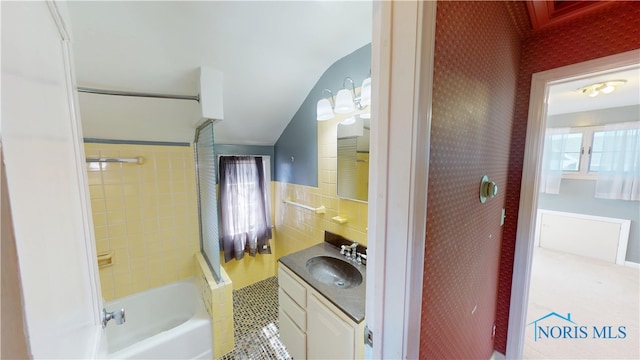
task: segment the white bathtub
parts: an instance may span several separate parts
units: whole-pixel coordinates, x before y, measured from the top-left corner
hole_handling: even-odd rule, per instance
[[[107,358],[114,359],[209,359],[213,358],[212,324],[195,283],[192,279],[184,280],[115,300],[105,304],[105,309],[110,312],[125,307],[126,321],[123,325],[117,325],[114,320],[109,321],[106,331],[107,343]]]

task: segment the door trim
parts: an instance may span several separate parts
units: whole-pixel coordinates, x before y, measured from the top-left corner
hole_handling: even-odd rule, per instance
[[[594,73],[608,71],[639,64],[640,54],[640,49],[536,73],[532,77],[522,178],[515,248],[511,295],[507,336],[506,359],[521,359],[523,354],[532,260],[536,222],[536,210],[538,206],[537,190],[539,186],[540,166],[546,120],[548,87],[551,85],[587,76]]]
[[[71,39],[65,25],[64,19],[60,13],[56,2],[51,1],[47,3],[53,18],[60,33],[65,67],[66,88],[69,101],[69,110],[71,127],[76,130],[71,134],[74,144],[74,153],[79,185],[79,197],[84,207],[82,214],[83,218],[82,222],[85,242],[85,249],[88,265],[88,275],[90,283],[92,298],[92,304],[94,308],[94,324],[97,328],[102,326],[101,311],[103,307],[103,301],[97,263],[97,251],[95,245],[94,230],[91,203],[90,199],[84,148],[78,93],[76,89],[75,66],[73,60]],[[100,344],[100,339],[96,345],[96,352]]]
[[[374,80],[372,108],[374,123],[371,130],[372,141],[369,196],[368,239],[370,259],[367,272],[366,321],[368,328],[373,331],[373,347],[366,347],[365,358],[418,358],[420,345],[420,328],[424,258],[424,248],[426,233],[427,187],[432,98],[436,2],[373,2],[372,76]]]

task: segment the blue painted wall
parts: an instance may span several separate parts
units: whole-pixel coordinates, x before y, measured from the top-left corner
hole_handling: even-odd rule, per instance
[[[356,88],[360,86],[365,78],[369,76],[371,65],[371,45],[368,44],[332,64],[320,78],[285,129],[275,145],[275,181],[318,187],[317,126],[316,113],[317,101],[323,97],[322,90],[328,88],[335,94],[341,88],[345,77],[353,78]]]

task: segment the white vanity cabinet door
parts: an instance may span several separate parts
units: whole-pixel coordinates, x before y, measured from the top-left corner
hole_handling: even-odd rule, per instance
[[[298,360],[306,359],[306,334],[296,326],[294,322],[285,312],[281,307],[279,310],[279,325],[280,339],[287,348],[288,351],[292,358]]]
[[[279,307],[294,323],[298,328],[304,332],[306,331],[306,311],[297,304],[287,294],[281,287],[279,290]]]
[[[279,323],[280,339],[287,349],[292,358],[298,360],[307,358],[306,351],[306,313],[305,309],[306,305],[307,289],[306,285],[287,269],[283,265],[279,264],[278,274],[279,288]]]
[[[308,297],[307,306],[307,357],[310,359],[355,359],[355,330],[354,325],[344,320],[336,311],[340,311],[331,305],[324,302],[314,293],[310,293]]]
[[[292,357],[297,360],[304,359],[364,359],[364,344],[363,340],[364,322],[357,324],[328,300],[285,266],[279,264],[278,276],[279,284],[279,316],[280,338]]]
[[[294,300],[302,309],[306,308],[307,286],[305,282],[292,272],[285,267],[279,263],[278,275],[279,287],[287,293],[293,301]]]

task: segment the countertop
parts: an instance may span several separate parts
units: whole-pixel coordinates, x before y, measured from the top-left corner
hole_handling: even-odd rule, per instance
[[[302,279],[309,285],[325,297],[336,306],[357,323],[363,322],[365,315],[366,273],[366,266],[347,261],[344,256],[340,254],[338,248],[326,242],[322,243],[280,258],[279,261],[281,263]],[[327,256],[346,261],[358,269],[363,278],[362,283],[358,286],[346,289],[323,284],[313,278],[306,268],[306,263],[308,259],[318,256]]]

